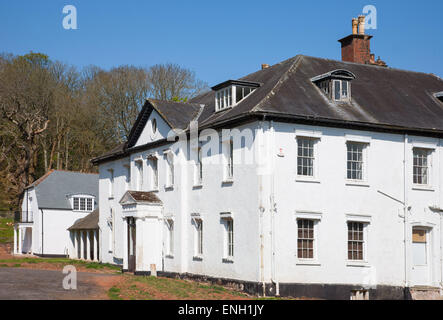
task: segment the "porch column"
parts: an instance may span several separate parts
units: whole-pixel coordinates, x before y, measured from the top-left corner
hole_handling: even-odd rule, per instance
[[[73,242],[73,244],[72,257],[70,258],[77,259],[77,232],[78,231],[74,230],[72,232]]]
[[[14,225],[14,243],[13,254],[17,254],[17,225]]]
[[[123,218],[123,268],[124,270],[128,270],[128,229],[127,218]]]
[[[84,240],[83,231],[81,230],[79,231],[80,239],[79,238],[80,246],[80,254],[79,258],[82,259],[86,258],[84,256],[84,247],[85,249]]]
[[[18,230],[18,254],[22,254],[22,229],[19,225]]]
[[[86,230],[85,233],[86,231],[86,241],[87,245],[86,260],[92,260],[91,257],[91,241],[90,237],[91,235],[90,230]]]
[[[93,255],[94,253],[94,261],[99,261],[98,256],[98,230],[96,229],[94,230],[93,231],[93,242],[94,246],[93,248],[94,250]]]

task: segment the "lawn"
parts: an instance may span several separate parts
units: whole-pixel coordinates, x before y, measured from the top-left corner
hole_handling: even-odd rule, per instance
[[[159,277],[149,277],[141,276],[123,275],[121,280],[108,290],[108,297],[112,300],[202,300],[228,300],[251,299],[248,295],[237,291],[220,286],[185,280]]]
[[[13,220],[12,218],[8,218],[0,217],[0,243],[9,243],[13,242]]]

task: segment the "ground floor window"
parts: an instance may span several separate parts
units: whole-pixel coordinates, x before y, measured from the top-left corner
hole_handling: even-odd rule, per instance
[[[348,260],[357,261],[364,261],[364,246],[365,242],[364,237],[364,223],[360,222],[348,222]]]
[[[167,234],[166,249],[167,255],[172,256],[174,253],[174,222],[172,219],[168,219],[167,222]]]
[[[299,259],[314,259],[314,221],[307,219],[298,219],[297,222],[298,234],[297,245],[297,255]]]
[[[412,236],[413,264],[416,266],[422,266],[427,265],[427,233],[426,229],[414,227],[413,229]]]
[[[203,254],[203,221],[200,219],[195,219],[195,255],[198,256],[202,256]]]

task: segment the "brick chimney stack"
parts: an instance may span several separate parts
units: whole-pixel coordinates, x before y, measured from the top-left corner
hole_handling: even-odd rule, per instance
[[[352,19],[352,34],[338,41],[341,43],[342,53],[342,60],[344,61],[357,63],[366,64],[370,63],[371,59],[370,44],[370,39],[373,37],[365,34],[365,16],[360,16],[357,18]]]

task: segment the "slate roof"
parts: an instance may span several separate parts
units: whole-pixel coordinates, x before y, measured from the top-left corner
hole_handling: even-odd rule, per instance
[[[436,98],[435,94],[443,91],[443,80],[434,75],[378,66],[353,63],[299,55],[239,79],[262,84],[252,94],[233,107],[219,112],[215,112],[215,91],[210,91],[192,99],[187,103],[174,103],[158,101],[152,102],[148,100],[138,118],[148,117],[153,107],[166,118],[172,117],[167,121],[180,124],[175,126],[183,128],[196,116],[197,105],[205,105],[198,114],[199,128],[216,127],[235,121],[241,121],[253,117],[259,118],[265,116],[269,119],[273,117],[279,120],[330,126],[345,126],[368,130],[385,130],[399,132],[409,132],[419,135],[436,135],[443,138],[443,103]],[[347,103],[338,103],[330,101],[316,86],[310,79],[338,69],[343,69],[353,73],[356,77],[351,83],[351,101]],[[133,129],[132,142],[138,139],[137,132]],[[106,160],[108,156],[95,159],[95,163]],[[129,148],[123,148],[122,154],[130,153]],[[136,126],[142,123],[139,119]]]
[[[26,188],[34,187],[36,192],[37,200],[39,208],[50,209],[72,209],[68,199],[68,195],[83,194],[92,195],[96,197],[96,201],[98,201],[98,188],[99,178],[98,174],[93,174],[55,170],[51,170],[39,179]]]
[[[69,231],[76,230],[92,230],[97,229],[100,227],[98,226],[99,220],[99,210],[98,208],[91,213],[83,218],[76,220],[74,224],[72,226],[68,228]]]

